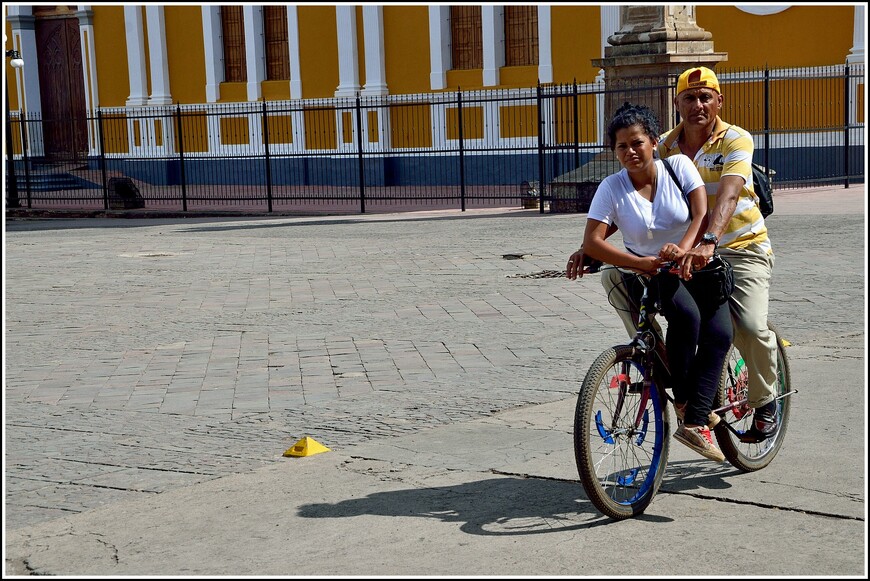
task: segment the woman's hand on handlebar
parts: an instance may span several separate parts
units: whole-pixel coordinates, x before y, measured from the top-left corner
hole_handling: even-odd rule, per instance
[[[657,256],[638,257],[639,263],[630,268],[630,269],[646,275],[655,275],[666,261]]]
[[[659,253],[661,260],[666,262],[668,261],[679,262],[685,253],[677,244],[671,243],[664,244]]]
[[[659,253],[659,256],[663,262],[662,266],[670,266],[669,273],[676,274],[682,278],[683,278],[682,271],[684,259],[686,252],[676,244],[672,243],[665,243]]]

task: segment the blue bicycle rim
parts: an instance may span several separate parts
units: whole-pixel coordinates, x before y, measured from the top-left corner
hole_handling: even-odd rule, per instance
[[[652,404],[656,438],[653,447],[653,453],[645,479],[635,495],[624,501],[617,503],[623,505],[631,505],[651,493],[659,470],[663,469],[661,463],[664,440],[664,417],[661,403],[655,383],[650,384],[650,400]],[[639,468],[633,468],[629,474],[618,478],[619,484],[628,484],[633,482],[637,475]],[[636,443],[641,444],[647,432],[649,420],[649,408],[644,413],[644,422],[643,431]],[[622,482],[623,478],[627,481]]]

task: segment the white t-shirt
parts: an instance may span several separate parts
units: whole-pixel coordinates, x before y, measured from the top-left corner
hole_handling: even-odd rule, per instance
[[[622,234],[625,247],[639,256],[656,256],[665,243],[679,243],[691,222],[687,203],[679,187],[671,177],[661,160],[655,159],[657,176],[656,193],[652,204],[635,190],[625,168],[601,181],[591,203],[588,217],[608,224],[616,223]],[[678,154],[668,158],[680,182],[689,192],[705,184],[696,167],[686,155]],[[652,233],[652,238],[648,238],[648,231]]]

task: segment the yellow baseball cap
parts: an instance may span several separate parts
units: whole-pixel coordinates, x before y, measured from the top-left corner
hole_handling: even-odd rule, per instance
[[[712,70],[706,67],[698,67],[685,70],[678,79],[677,88],[677,94],[689,89],[708,88],[720,93],[720,89],[717,77]]]

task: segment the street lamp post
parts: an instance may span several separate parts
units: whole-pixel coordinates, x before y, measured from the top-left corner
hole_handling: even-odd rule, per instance
[[[4,89],[5,93],[6,117],[6,150],[8,166],[8,171],[7,175],[8,183],[8,194],[7,207],[14,208],[19,207],[18,186],[15,172],[14,151],[12,138],[11,119],[11,109],[9,95],[8,84]],[[10,59],[10,65],[16,69],[23,67],[24,62],[19,53],[14,50],[6,50],[5,56]],[[6,38],[4,34],[4,45]]]

